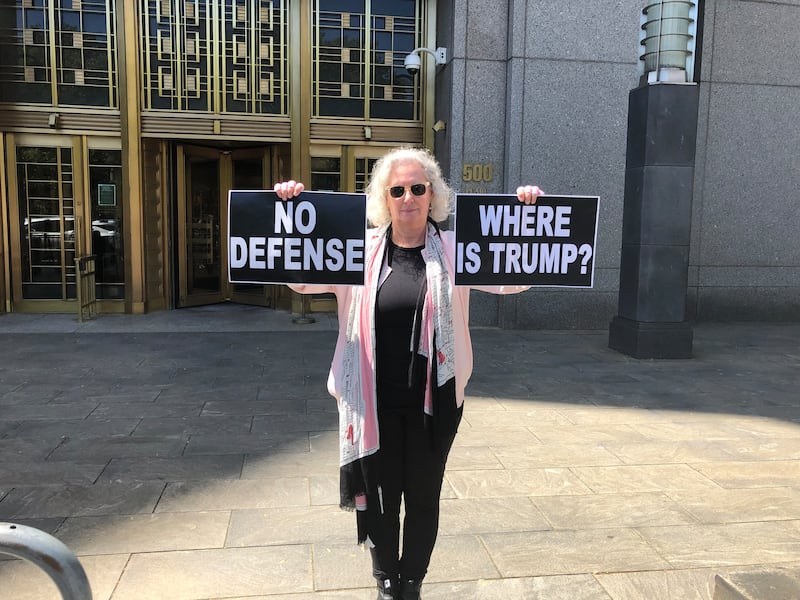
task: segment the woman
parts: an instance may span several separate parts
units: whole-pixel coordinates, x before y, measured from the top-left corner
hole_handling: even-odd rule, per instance
[[[338,300],[339,332],[327,389],[337,400],[340,418],[340,506],[357,511],[358,541],[370,547],[379,600],[420,599],[420,587],[427,570],[437,535],[440,493],[446,462],[462,413],[464,390],[472,369],[472,352],[468,325],[469,287],[454,287],[454,232],[440,230],[436,223],[448,218],[451,193],[433,156],[424,149],[398,148],[377,161],[367,188],[367,216],[373,227],[367,231],[364,286],[289,286],[299,293],[334,292]],[[291,181],[275,184],[275,192],[284,200],[302,193],[304,184]],[[518,199],[530,205],[543,192],[535,185],[517,188]],[[527,286],[478,288],[495,293],[517,293]],[[399,548],[401,498],[404,502],[403,543]]]

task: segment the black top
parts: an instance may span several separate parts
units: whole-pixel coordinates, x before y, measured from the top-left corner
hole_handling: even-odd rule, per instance
[[[415,353],[414,358],[413,378],[410,371],[412,357],[411,338],[415,315],[418,330],[426,291],[425,263],[421,253],[423,246],[415,248],[404,248],[397,246],[389,240],[387,244],[387,260],[391,270],[389,275],[378,290],[376,305],[376,357],[378,406],[382,408],[396,408],[421,407],[424,396],[426,358]]]

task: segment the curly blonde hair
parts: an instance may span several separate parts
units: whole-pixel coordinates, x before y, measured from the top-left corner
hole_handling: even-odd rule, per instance
[[[391,218],[387,203],[387,183],[396,165],[409,162],[415,162],[422,167],[428,180],[431,184],[432,194],[430,217],[437,222],[444,221],[448,217],[450,210],[452,191],[442,177],[440,166],[428,149],[411,147],[400,147],[390,151],[375,163],[366,191],[367,197],[367,218],[373,226],[380,227],[391,223]]]

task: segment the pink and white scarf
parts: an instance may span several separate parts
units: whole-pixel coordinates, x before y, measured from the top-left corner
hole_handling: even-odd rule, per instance
[[[346,340],[343,352],[343,374],[342,393],[339,403],[340,467],[375,453],[380,447],[377,413],[375,353],[375,304],[386,252],[388,226],[379,229],[366,250],[365,263],[365,285],[354,290],[347,321]],[[455,376],[452,295],[441,238],[435,226],[429,224],[422,254],[426,267],[427,289],[422,307],[419,347],[410,349],[428,358],[424,409],[426,414],[433,415],[432,385],[442,386]],[[436,361],[436,382],[431,381],[434,356]],[[412,335],[412,347],[416,336]]]

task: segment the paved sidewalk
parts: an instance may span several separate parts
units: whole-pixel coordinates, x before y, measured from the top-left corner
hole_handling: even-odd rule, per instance
[[[104,315],[81,325],[70,315],[0,315],[0,520],[31,525],[54,534],[77,552],[90,578],[96,600],[319,599],[373,600],[368,554],[355,545],[354,515],[337,509],[336,409],[324,386],[336,334],[335,318],[324,316],[314,325],[294,325],[287,313],[230,305],[141,315]],[[695,359],[672,361],[637,361],[607,349],[607,332],[474,330],[476,368],[444,485],[440,536],[423,592],[425,600],[534,598],[544,600],[711,599],[714,574],[800,566],[800,324],[704,324],[695,328]],[[60,596],[44,574],[20,561],[0,559],[0,599],[52,600]]]

